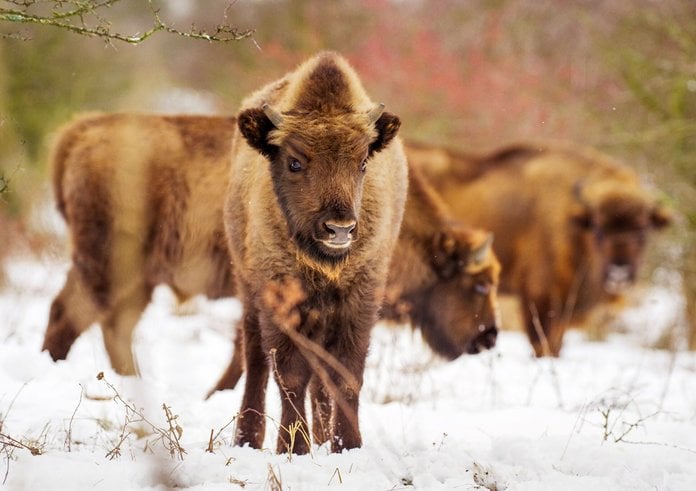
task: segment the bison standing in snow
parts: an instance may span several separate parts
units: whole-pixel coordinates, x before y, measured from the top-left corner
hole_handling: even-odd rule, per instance
[[[649,231],[663,227],[670,222],[670,214],[641,185],[635,172],[597,151],[568,146],[544,146],[522,144],[508,147],[483,157],[472,156],[422,145],[410,145],[407,149],[409,162],[424,172],[455,215],[473,225],[485,227],[493,232],[496,238],[495,251],[502,263],[501,292],[516,294],[521,300],[527,333],[537,356],[559,354],[566,325],[573,319],[578,319],[599,302],[616,297],[635,280]]]
[[[75,339],[94,322],[100,324],[112,367],[120,374],[135,374],[137,370],[131,351],[132,331],[150,300],[153,289],[160,282],[169,285],[181,299],[202,293],[211,298],[230,297],[235,293],[222,217],[222,208],[229,169],[230,138],[217,135],[231,135],[236,123],[235,118],[182,117],[113,114],[84,116],[61,131],[52,155],[54,193],[58,209],[65,218],[72,247],[72,263],[64,286],[52,304],[43,347],[55,359],[64,359]]]
[[[312,58],[281,79],[264,87],[243,102],[233,142],[230,181],[224,207],[224,219],[241,302],[244,308],[242,323],[246,380],[235,440],[237,444],[262,447],[265,427],[265,389],[271,369],[281,393],[282,407],[277,452],[307,453],[308,441],[300,436],[291,444],[293,434],[306,435],[305,397],[311,381],[311,392],[331,401],[331,450],[359,447],[362,443],[358,420],[358,403],[370,334],[384,294],[390,259],[399,233],[407,190],[407,164],[399,138],[395,138],[401,121],[370,100],[351,66],[340,56],[327,52]]]

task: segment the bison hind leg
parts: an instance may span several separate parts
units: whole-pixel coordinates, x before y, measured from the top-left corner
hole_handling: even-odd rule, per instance
[[[206,399],[210,398],[215,392],[235,388],[244,371],[244,362],[243,331],[241,327],[236,328],[236,334],[231,361],[226,370],[218,381],[215,387],[208,392]]]
[[[151,288],[137,287],[131,290],[130,294],[119,299],[117,303],[110,308],[110,312],[101,324],[105,347],[113,369],[120,375],[138,375],[138,368],[132,350],[132,333],[150,300]]]
[[[65,359],[77,338],[94,323],[98,320],[98,311],[89,294],[81,283],[74,269],[71,269],[68,273],[64,286],[52,303],[50,310],[48,323],[41,351],[48,351],[54,361]]]

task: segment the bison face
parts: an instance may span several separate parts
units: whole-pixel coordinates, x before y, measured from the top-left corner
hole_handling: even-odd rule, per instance
[[[317,262],[335,264],[343,260],[360,237],[360,215],[365,174],[369,173],[371,157],[387,145],[397,133],[400,124],[397,117],[383,112],[383,104],[368,113],[350,113],[332,114],[292,111],[281,114],[268,107],[246,110],[239,115],[239,128],[248,143],[266,157],[270,164],[270,172],[275,194],[286,221],[290,235],[301,251]]]
[[[414,322],[420,325],[425,340],[437,353],[452,360],[464,353],[475,354],[494,346],[497,338],[497,288],[499,279],[500,265],[491,248],[492,236],[481,232],[473,235],[470,229],[451,229],[436,236],[433,245],[433,266],[435,277],[425,295],[418,294],[421,298],[421,302],[414,302]]]
[[[669,224],[671,219],[667,209],[650,201],[641,193],[635,190],[624,189],[603,194],[593,207],[589,200],[584,202],[582,210],[574,216],[575,223],[588,235],[595,253],[598,255],[602,285],[606,293],[613,296],[622,294],[635,281],[645,248],[647,236],[651,229],[660,229]]]

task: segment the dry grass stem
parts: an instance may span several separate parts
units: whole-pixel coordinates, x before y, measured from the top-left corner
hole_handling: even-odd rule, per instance
[[[281,478],[276,473],[271,464],[269,462],[268,467],[268,478],[266,484],[266,488],[272,491],[281,491],[283,490]]]
[[[168,450],[171,457],[177,456],[179,460],[183,460],[186,450],[180,445],[180,440],[183,430],[176,421],[179,415],[174,415],[169,407],[165,404],[162,405],[165,415],[168,427],[163,428],[154,424],[139,410],[132,404],[125,401],[115,387],[105,379],[103,372],[100,372],[97,376],[97,380],[102,380],[114,393],[113,400],[123,405],[125,412],[124,422],[118,440],[113,449],[108,452],[106,456],[111,459],[115,458],[121,455],[121,446],[131,434],[130,427],[133,423],[144,423],[149,426],[153,433],[158,435],[158,439]]]
[[[66,437],[64,443],[64,448],[66,448],[68,452],[71,452],[72,436],[72,427],[75,416],[81,404],[83,397],[84,392],[84,388],[80,383],[80,396],[77,404],[73,412],[69,421],[68,428],[66,433]]]

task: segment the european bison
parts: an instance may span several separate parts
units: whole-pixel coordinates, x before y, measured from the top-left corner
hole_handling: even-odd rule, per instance
[[[234,295],[233,275],[223,231],[222,202],[226,190],[231,138],[236,124],[234,117],[166,116],[130,113],[82,116],[64,128],[57,141],[52,161],[55,194],[59,209],[66,219],[73,248],[73,263],[64,287],[53,303],[43,347],[55,359],[64,359],[76,338],[94,322],[113,333],[104,336],[109,353],[121,353],[124,363],[112,363],[115,371],[132,374],[136,365],[130,355],[131,333],[147,303],[154,285],[169,284],[181,301],[199,293],[214,299]],[[497,325],[493,322],[499,267],[484,231],[469,228],[452,218],[417,172],[410,172],[406,210],[390,271],[380,318],[411,324],[422,331],[425,340],[434,351],[449,359],[491,347],[495,341]],[[236,356],[231,373],[222,378],[216,389],[233,388],[242,372],[242,359]],[[122,319],[117,325],[107,319]],[[128,171],[117,174],[117,167]],[[146,234],[131,231],[146,230]]]
[[[168,284],[182,299],[202,292],[212,299],[234,295],[234,285],[222,218],[222,205],[229,168],[230,138],[236,123],[234,118],[186,116],[182,117],[113,114],[82,117],[61,131],[52,155],[54,193],[58,209],[66,220],[72,247],[72,263],[64,287],[52,303],[43,347],[55,359],[64,359],[75,339],[94,322],[100,323],[112,367],[120,374],[135,374],[137,370],[131,351],[131,334],[158,283]]]
[[[233,140],[230,179],[223,215],[243,311],[242,321],[246,382],[234,442],[261,449],[265,431],[265,391],[270,369],[280,390],[282,407],[277,451],[308,452],[305,401],[306,392],[311,380],[311,392],[331,401],[331,451],[360,447],[362,442],[358,422],[358,403],[369,339],[385,289],[389,263],[400,228],[407,189],[407,164],[399,138],[395,138],[401,121],[370,100],[351,66],[338,54],[325,53],[315,56],[281,79],[262,88],[243,102]]]
[[[399,237],[390,266],[386,292],[380,313],[381,319],[401,323],[409,323],[415,328],[420,328],[423,338],[433,351],[447,359],[454,359],[464,353],[475,354],[495,346],[498,326],[497,290],[501,266],[492,250],[492,236],[484,230],[471,228],[452,218],[445,205],[417,170],[410,166],[407,201]],[[235,387],[243,372],[242,337],[238,332],[231,361],[227,369],[211,393]]]
[[[503,148],[487,156],[474,156],[416,144],[407,147],[409,162],[424,172],[456,216],[475,226],[482,226],[492,231],[496,238],[495,251],[502,263],[501,292],[516,294],[521,300],[527,333],[537,356],[559,354],[566,325],[574,318],[579,318],[599,302],[617,296],[635,280],[649,231],[663,227],[670,222],[670,213],[640,185],[638,176],[629,168],[594,150],[570,146],[521,144]]]

